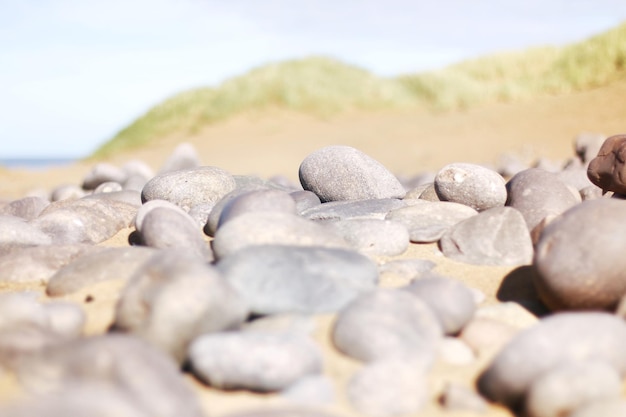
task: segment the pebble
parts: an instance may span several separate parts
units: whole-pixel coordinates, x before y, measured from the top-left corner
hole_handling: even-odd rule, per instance
[[[4,293],[0,294],[0,329],[5,329],[13,327],[28,326],[33,326],[43,328],[49,328],[49,318],[41,303],[37,302],[35,293],[19,292],[14,293]]]
[[[139,234],[141,243],[146,246],[158,249],[167,249],[172,248],[183,249],[203,259],[212,260],[212,254],[209,245],[204,239],[203,234],[196,226],[195,222],[185,213],[180,213],[179,211],[164,207],[155,207],[148,212],[144,217],[141,226],[141,230]]]
[[[39,217],[33,220],[31,224],[52,237],[53,244],[78,244],[82,243],[95,244],[105,241],[122,229],[127,227],[131,224],[137,209],[133,205],[113,200],[88,199],[64,200],[50,204]]]
[[[439,247],[445,256],[466,263],[481,265],[523,265],[532,263],[533,249],[531,238],[521,213],[512,207],[498,207],[489,209],[458,223],[447,230],[439,242]]]
[[[428,396],[428,388],[425,375],[419,365],[414,365],[404,360],[392,360],[383,360],[367,364],[355,373],[348,382],[347,395],[350,402],[359,414],[375,417],[388,417],[400,415],[416,414],[425,406]]]
[[[522,171],[514,176],[507,184],[508,195],[507,206],[513,207],[521,212],[527,225],[529,231],[532,231],[546,216],[551,215],[557,216],[578,203],[580,199],[577,199],[563,182],[559,180],[556,174],[537,168]]]
[[[474,391],[457,383],[447,383],[444,388],[441,398],[441,402],[445,410],[451,412],[459,411],[470,412],[477,414],[484,414],[488,409],[488,403],[479,395]]]
[[[435,190],[438,196],[441,201],[450,201],[466,205],[471,207],[478,211],[483,211],[491,208],[503,206],[506,202],[507,198],[507,192],[504,178],[497,172],[479,165],[464,163],[455,163],[444,166],[437,174],[434,181]]]
[[[590,161],[587,170],[588,177],[591,182],[605,191],[612,191],[618,194],[626,194],[626,184],[623,179],[626,167],[624,165],[624,143],[626,143],[626,134],[610,136],[602,145],[595,158]]]
[[[82,198],[84,199],[96,199],[106,201],[115,201],[125,203],[137,209],[142,206],[141,195],[139,191],[129,190],[122,190],[118,191],[115,191],[99,193],[93,193]]]
[[[568,363],[556,367],[548,371],[532,382],[527,394],[525,404],[525,409],[529,417],[557,417],[568,415],[574,410],[587,403],[595,401],[605,401],[619,398],[621,393],[621,378],[613,367],[603,362],[590,360],[590,361]]]
[[[438,195],[437,194],[434,182],[428,185],[419,196],[419,199],[422,200],[432,202],[436,202],[441,201]]]
[[[339,235],[343,237],[352,247],[361,253],[366,254],[382,256],[395,256],[403,253],[409,248],[409,233],[406,227],[402,223],[391,220],[369,219],[347,219],[345,220],[340,220],[329,223],[329,227],[335,229]]]
[[[211,213],[215,206],[215,203],[204,203],[193,206],[189,211],[188,214],[194,221],[198,228],[206,234],[206,227],[210,213]],[[152,200],[155,201],[160,201],[158,200]]]
[[[332,330],[332,338],[337,349],[355,359],[366,362],[395,358],[415,360],[423,363],[426,370],[434,360],[435,353],[442,337],[442,330],[438,320],[429,307],[416,297],[402,290],[380,289],[358,297],[339,312]]]
[[[117,182],[110,181],[99,184],[93,191],[93,194],[108,193],[122,191],[123,189],[122,185]]]
[[[475,311],[474,317],[494,320],[520,329],[526,328],[535,325],[539,321],[538,317],[531,313],[518,302],[512,301],[507,301],[494,304],[482,306]]]
[[[481,393],[489,399],[515,408],[521,405],[528,390],[532,384],[540,375],[561,364],[572,361],[582,361],[591,359],[605,361],[623,376],[626,371],[626,324],[621,318],[603,312],[569,312],[555,314],[541,320],[538,324],[519,333],[500,351],[487,368],[479,377],[478,386]]]
[[[51,193],[50,200],[53,202],[65,200],[72,200],[82,198],[86,194],[84,190],[79,186],[74,184],[64,184],[66,185],[61,185],[54,188]]]
[[[357,219],[385,219],[386,215],[391,211],[406,206],[406,202],[396,199],[376,199],[372,200],[338,201],[324,203],[303,211],[300,215],[310,220],[334,220]]]
[[[428,202],[424,200],[416,200],[420,203],[390,211],[387,215],[385,219],[396,221],[405,225],[408,229],[411,242],[420,243],[428,243],[438,241],[445,233],[448,229],[462,221],[476,215],[477,211],[467,205],[451,202]]]
[[[313,406],[328,405],[334,403],[336,398],[333,382],[330,378],[322,375],[312,375],[300,378],[285,389],[281,391],[281,396],[292,402],[303,405]]]
[[[445,334],[450,335],[458,334],[462,329],[472,318],[476,309],[473,293],[467,286],[459,281],[449,278],[429,274],[425,277],[421,277],[412,281],[408,286],[402,288],[417,297],[427,305],[435,314],[440,323]]]
[[[444,337],[438,349],[438,359],[447,364],[455,366],[464,366],[469,365],[475,362],[476,358],[472,350],[463,340],[453,337]]]
[[[259,245],[242,249],[218,261],[217,267],[229,283],[242,295],[249,305],[252,313],[261,315],[283,313],[311,313],[334,312],[343,307],[360,294],[375,289],[378,278],[378,272],[375,264],[364,256],[352,251],[332,248],[271,245]]]
[[[125,182],[127,178],[127,175],[125,171],[118,167],[109,163],[102,162],[93,166],[83,179],[82,186],[83,190],[95,190],[100,185],[104,183],[111,182],[121,184]]]
[[[50,245],[45,246],[17,247],[0,254],[0,282],[16,283],[20,282],[45,283],[60,269],[82,255],[95,251],[101,250],[101,248],[90,245]]]
[[[194,340],[189,349],[189,359],[193,373],[204,382],[216,388],[225,389],[245,389],[261,392],[270,392],[284,389],[306,376],[320,374],[322,370],[322,358],[321,353],[315,343],[306,337],[287,334],[271,334],[259,332],[231,332],[204,335]]]
[[[143,178],[146,182],[155,175],[154,170],[147,164],[143,161],[138,159],[131,159],[123,164],[121,168],[127,175],[127,179],[134,178]],[[124,184],[124,188],[128,190],[128,179]],[[140,189],[137,191],[141,191]]]
[[[29,362],[36,355],[58,345],[63,345],[67,342],[67,338],[53,332],[48,328],[32,324],[30,325],[24,325],[8,327],[0,330],[0,369],[13,371],[24,362]]]
[[[601,416],[622,417],[626,417],[626,400],[621,398],[619,399],[596,401],[586,404],[573,411],[568,417],[597,417]]]
[[[62,392],[70,384],[105,384],[112,385],[129,394],[135,403],[150,415],[168,417],[180,416],[199,417],[203,416],[195,394],[183,378],[174,362],[166,355],[138,338],[117,334],[105,335],[77,339],[47,349],[32,357],[27,361],[22,361],[17,371],[18,378],[26,389],[32,393],[51,392]]]
[[[214,237],[217,230],[222,211],[229,203],[233,199],[234,199],[240,195],[255,190],[267,189],[261,184],[249,184],[239,187],[239,186],[227,194],[214,204],[214,206],[208,216],[204,230],[208,236]]]
[[[20,217],[9,215],[0,215],[0,248],[22,247],[26,246],[49,245],[52,243],[52,238],[46,233],[40,230],[37,226],[30,223]]]
[[[557,178],[565,184],[572,187],[580,194],[580,191],[587,187],[592,186],[599,189],[599,187],[597,187],[588,179],[587,171],[585,167],[577,168],[566,169],[562,170],[556,174]]]
[[[187,211],[195,205],[209,202],[214,204],[227,194],[235,189],[235,181],[232,175],[222,169],[215,167],[207,166],[181,170],[164,172],[152,178],[144,187],[141,194],[143,202],[159,199],[170,201]]]
[[[86,287],[100,282],[114,280],[122,280],[127,281],[140,266],[157,252],[153,249],[138,247],[116,247],[114,248],[101,248],[84,253],[60,269],[49,279],[46,289],[47,295],[54,297],[63,296],[74,293]]]
[[[6,215],[18,217],[27,220],[31,220],[37,217],[50,203],[48,200],[40,197],[33,196],[31,197],[26,197],[12,201],[0,208],[0,215]]]
[[[395,176],[380,163],[357,149],[346,146],[328,146],[309,154],[300,165],[299,172],[300,181],[304,189],[314,192],[322,202],[352,200],[359,200],[393,198],[403,198],[406,192],[404,188]]]
[[[75,338],[81,335],[86,322],[86,315],[82,308],[76,303],[60,301],[54,301],[42,305],[45,311],[49,321],[49,327],[51,331],[58,335],[69,338]]]
[[[181,364],[186,357],[188,344],[196,337],[202,334],[236,328],[245,320],[248,314],[248,307],[238,293],[223,279],[215,268],[208,265],[189,253],[178,250],[169,250],[155,254],[132,276],[122,291],[116,307],[113,328],[117,331],[127,332],[145,339],[168,353]]]
[[[296,212],[301,213],[308,209],[315,207],[321,204],[319,197],[314,193],[310,191],[300,190],[291,192],[290,195],[294,201],[296,205]]]
[[[160,169],[159,174],[180,170],[184,170],[193,169],[201,166],[202,164],[199,156],[194,146],[191,143],[185,142],[178,145],[165,161]]]
[[[576,154],[582,163],[589,164],[590,161],[597,156],[602,146],[607,138],[603,133],[583,132],[575,137],[574,144]]]
[[[545,227],[537,245],[533,265],[533,280],[539,296],[543,303],[552,310],[575,309],[614,309],[622,296],[626,293],[626,276],[622,273],[626,267],[626,259],[623,255],[626,248],[626,209],[623,201],[612,199],[600,199],[585,202],[568,211]]]
[[[142,205],[137,211],[136,215],[134,219],[134,224],[135,228],[138,232],[142,232],[143,221],[147,214],[154,209],[159,207],[173,210],[179,213],[183,216],[188,216],[188,213],[178,206],[168,201],[164,200],[151,200]],[[196,222],[191,218],[189,218],[190,224],[196,227]]]
[[[430,271],[435,267],[435,263],[431,260],[415,259],[395,259],[397,260],[392,260],[379,265],[378,269],[381,276],[385,274],[392,274],[398,276],[402,279],[408,281]]]
[[[496,320],[478,317],[474,317],[463,329],[459,337],[462,340],[469,346],[476,355],[483,357],[492,356],[508,343],[520,330],[519,328]]]
[[[243,193],[229,200],[221,211],[217,227],[218,228],[228,221],[243,214],[253,212],[277,212],[298,215],[294,199],[288,193],[277,190],[267,189],[269,190],[256,190]]]
[[[278,245],[305,246],[319,246],[331,248],[349,248],[348,243],[332,229],[324,225],[313,222],[292,214],[276,212],[260,212],[256,213],[246,213],[228,222],[216,232],[211,244],[215,258],[220,259],[246,247],[271,244]]]

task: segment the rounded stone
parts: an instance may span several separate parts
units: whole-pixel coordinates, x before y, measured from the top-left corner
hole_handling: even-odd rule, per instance
[[[460,222],[476,215],[477,211],[467,205],[451,202],[428,202],[424,200],[416,200],[416,204],[390,211],[387,215],[386,219],[400,222],[406,226],[409,232],[411,242],[422,243],[436,242],[443,236],[448,229]]]
[[[149,212],[158,207],[167,208],[175,211],[179,213],[183,216],[187,216],[189,217],[187,212],[186,212],[178,206],[168,201],[164,200],[151,200],[142,205],[138,210],[135,217],[134,221],[135,229],[141,233],[144,219]],[[189,219],[192,225],[196,225],[192,218]]]
[[[191,143],[185,142],[180,144],[179,144],[167,158],[163,164],[159,172],[161,174],[167,172],[182,170],[192,169],[202,166],[200,158],[194,146]]]
[[[513,207],[521,212],[527,225],[529,231],[533,230],[543,219],[549,215],[557,216],[578,203],[579,201],[565,184],[559,180],[556,174],[537,168],[533,168],[522,171],[514,176],[507,184],[508,195],[507,206]]]
[[[588,177],[591,182],[606,191],[612,191],[619,194],[626,194],[626,167],[624,164],[626,153],[626,134],[622,134],[612,136],[606,139],[599,150],[597,156],[590,161],[587,170]]]
[[[388,417],[400,415],[412,415],[418,412],[425,406],[428,395],[428,390],[426,378],[423,369],[404,360],[395,360],[383,360],[368,364],[356,372],[348,382],[347,391],[348,399],[359,414],[375,417]]]
[[[360,294],[376,288],[378,272],[375,264],[367,258],[355,252],[341,249],[271,245],[261,245],[242,249],[233,254],[219,260],[217,267],[229,283],[242,295],[249,305],[252,312],[258,314],[272,314],[290,312],[310,313],[333,312],[343,307]]]
[[[268,392],[282,390],[305,376],[321,373],[322,367],[321,353],[315,344],[306,337],[290,334],[270,334],[259,332],[231,332],[205,335],[194,340],[189,349],[190,363],[193,371],[201,380],[214,387],[222,389],[246,389],[262,392]]]
[[[314,193],[310,191],[302,190],[290,192],[290,195],[294,201],[296,205],[296,209],[299,214],[306,210],[310,208],[315,207],[321,204],[319,197]]]
[[[52,191],[50,200],[53,202],[65,200],[71,200],[80,198],[84,196],[85,192],[82,188],[77,185],[73,184],[66,184],[55,187]]]
[[[0,247],[12,247],[46,245],[50,245],[53,241],[51,237],[46,233],[33,224],[28,222],[24,218],[8,215],[0,215]]]
[[[123,189],[122,185],[119,183],[111,181],[107,181],[107,182],[102,183],[96,187],[93,191],[94,194],[107,193],[122,191]]]
[[[601,416],[622,417],[626,417],[626,400],[619,398],[620,399],[596,401],[586,404],[573,411],[568,417],[596,417]]]
[[[533,263],[533,281],[541,299],[551,310],[574,309],[614,309],[622,296],[626,294],[626,259],[623,255],[626,250],[626,204],[622,201],[611,199],[599,199],[585,202],[571,209],[545,227],[537,245]]]
[[[221,215],[225,207],[229,204],[231,200],[241,195],[251,191],[260,190],[265,190],[263,183],[252,183],[244,185],[240,187],[239,185],[232,191],[228,193],[215,203],[208,216],[204,230],[205,234],[212,237],[215,236]]]
[[[435,190],[438,196],[441,201],[450,201],[466,205],[471,207],[478,211],[482,211],[490,208],[504,206],[507,199],[507,192],[504,178],[494,171],[490,169],[477,165],[465,163],[455,163],[444,166],[437,174],[434,181]]]
[[[211,245],[216,259],[220,259],[248,246],[269,245],[316,246],[339,248],[349,248],[348,243],[332,229],[324,225],[313,222],[292,214],[276,212],[258,212],[256,213],[246,213],[235,218],[223,225],[216,233]]]
[[[245,213],[254,212],[279,212],[297,215],[295,200],[287,193],[282,191],[268,189],[270,190],[256,190],[243,193],[232,199],[224,206],[221,212],[218,224],[218,228],[230,220]]]
[[[443,329],[445,334],[450,335],[457,334],[472,318],[476,309],[473,295],[470,289],[462,283],[453,279],[431,275],[413,280],[410,285],[402,288],[417,297],[430,307],[437,317]]]
[[[535,325],[519,333],[500,351],[487,368],[479,377],[478,386],[483,395],[490,399],[515,408],[520,406],[531,385],[540,375],[564,363],[594,359],[604,361],[616,370],[622,377],[626,372],[626,324],[622,319],[607,313],[595,312],[578,312],[576,313],[560,313],[547,317]]]
[[[521,213],[512,207],[498,207],[486,210],[459,223],[447,230],[439,242],[439,247],[445,256],[466,263],[482,265],[523,265],[532,263],[533,251],[532,240]]]
[[[185,213],[181,213],[176,210],[163,207],[155,207],[148,212],[143,219],[141,226],[140,237],[142,244],[152,248],[161,249],[174,248],[187,250],[195,255],[204,259],[210,260],[212,257],[208,243],[204,239],[203,234],[196,226],[192,219]]]
[[[235,189],[235,181],[231,174],[217,167],[206,166],[189,169],[165,172],[153,177],[143,188],[141,196],[144,203],[151,200],[160,199],[169,201],[179,206],[187,211],[195,205],[209,202],[213,203],[218,201],[228,193]]]
[[[126,181],[127,175],[122,169],[112,164],[103,162],[95,165],[92,168],[85,176],[81,187],[86,190],[94,190],[100,185],[107,182],[113,182],[121,184]]]
[[[409,233],[406,227],[401,223],[391,220],[369,219],[349,219],[335,221],[328,224],[332,228],[340,235],[355,249],[362,253],[367,254],[383,256],[395,256],[403,253],[409,248]]]
[[[395,358],[417,360],[424,364],[426,369],[434,360],[435,352],[442,338],[442,330],[438,320],[429,307],[416,297],[404,291],[387,289],[382,289],[359,296],[340,312],[333,326],[332,336],[335,346],[346,355],[365,362]]]
[[[80,336],[86,322],[86,314],[78,304],[70,302],[54,301],[42,305],[48,317],[50,330],[56,334],[69,338],[74,338]]]
[[[346,146],[328,146],[312,153],[305,158],[301,164],[299,170],[300,181],[304,189],[314,192],[322,202],[348,200],[357,200],[395,198],[403,198],[406,192],[404,188],[395,176],[377,161],[357,149]]]
[[[605,401],[619,398],[621,393],[621,378],[615,369],[604,362],[590,360],[590,361],[571,363],[559,366],[543,374],[531,384],[525,402],[525,409],[529,417],[557,417],[568,415],[574,410],[587,403],[595,401]]]
[[[168,353],[181,363],[186,357],[188,344],[196,337],[202,334],[235,328],[243,322],[248,314],[248,308],[243,299],[222,277],[217,270],[185,252],[170,250],[155,254],[131,277],[121,294],[115,312],[113,328],[117,331],[129,332],[146,340]]]

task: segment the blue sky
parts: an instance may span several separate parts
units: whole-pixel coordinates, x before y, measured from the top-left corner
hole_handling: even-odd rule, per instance
[[[0,0],[0,159],[15,157],[77,157],[86,155],[156,103],[184,89],[217,84],[226,79],[268,62],[312,55],[328,55],[365,68],[379,75],[389,76],[438,68],[473,56],[540,45],[561,45],[580,40],[626,21],[626,0],[449,0],[429,1],[415,0],[129,0]]]

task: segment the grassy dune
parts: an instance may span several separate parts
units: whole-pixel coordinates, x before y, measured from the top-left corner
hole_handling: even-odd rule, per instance
[[[402,76],[389,79],[377,77],[365,70],[329,58],[317,57],[271,64],[253,70],[246,74],[229,80],[215,88],[201,88],[180,93],[153,108],[95,151],[94,158],[105,157],[121,151],[140,146],[176,132],[193,133],[205,126],[238,113],[273,108],[281,108],[326,116],[350,109],[372,110],[419,107],[442,111],[466,108],[490,102],[524,100],[539,96],[567,93],[606,85],[626,77],[626,23],[609,31],[584,41],[561,48],[547,47],[530,49],[525,51],[499,54],[466,61],[437,71]]]

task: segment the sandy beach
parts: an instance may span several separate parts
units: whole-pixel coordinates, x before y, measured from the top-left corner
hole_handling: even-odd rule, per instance
[[[353,146],[379,161],[398,176],[408,177],[425,172],[434,172],[450,162],[469,162],[496,166],[502,155],[509,154],[529,163],[542,157],[560,165],[573,155],[573,139],[581,132],[595,132],[611,135],[626,132],[626,81],[608,87],[564,96],[539,98],[531,101],[511,104],[492,104],[465,111],[434,113],[420,110],[370,113],[352,112],[325,119],[278,110],[240,115],[190,135],[179,135],[159,140],[149,147],[118,155],[107,161],[118,165],[132,159],[144,160],[156,171],[179,142],[189,142],[196,148],[203,163],[225,169],[233,174],[255,174],[265,179],[278,174],[297,183],[299,163],[311,152],[326,145],[339,144]],[[537,299],[524,267],[492,267],[471,265],[445,258],[434,244],[412,244],[404,254],[393,258],[373,257],[379,264],[396,259],[426,259],[436,263],[435,272],[459,280],[484,294],[482,308],[504,302],[517,303],[516,313],[505,319],[522,329],[538,319],[521,305],[532,305]],[[35,192],[48,191],[60,184],[79,184],[94,162],[84,161],[70,166],[34,171],[0,169],[0,199],[7,201]],[[344,393],[347,380],[362,365],[335,350],[329,337],[334,315],[323,315],[316,318],[313,336],[324,351],[324,374],[334,382],[336,401],[323,409],[340,416],[359,415],[351,407]],[[454,416],[477,415],[470,412],[445,410],[437,401],[446,384],[452,382],[473,389],[476,377],[489,362],[495,352],[481,352],[471,364],[457,365],[438,361],[428,375],[430,401],[418,416]],[[258,394],[245,391],[220,391],[206,386],[187,374],[186,379],[198,394],[207,415],[218,417],[256,407],[292,406],[290,402],[276,394]],[[113,310],[123,282],[109,281],[89,287],[63,299],[78,303],[88,315],[84,335],[105,333],[113,320]],[[11,373],[0,374],[0,404],[23,395]],[[0,292],[37,291],[46,302],[45,285],[0,284]],[[100,246],[126,246],[132,229],[124,229]],[[408,283],[407,279],[390,273],[380,276],[380,286],[397,287]],[[511,415],[510,411],[498,405],[490,405],[485,417]]]

